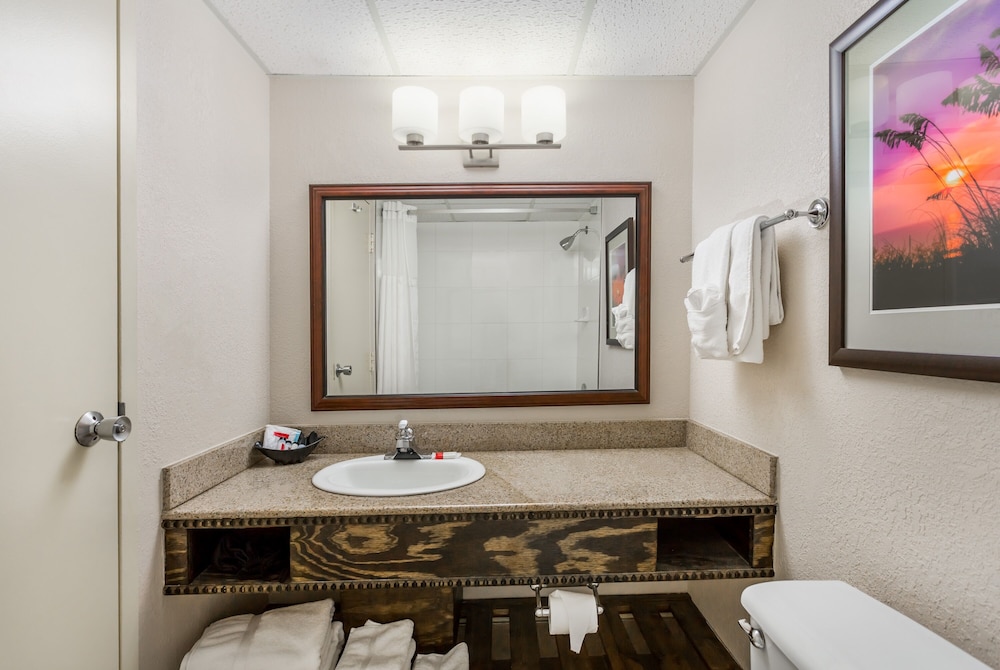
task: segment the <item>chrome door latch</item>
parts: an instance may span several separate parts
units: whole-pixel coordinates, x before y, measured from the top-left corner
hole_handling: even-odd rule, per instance
[[[741,627],[748,637],[751,643],[755,648],[762,649],[765,647],[765,641],[762,633],[758,628],[753,627],[747,619],[740,619],[738,622]]]
[[[127,439],[131,431],[131,420],[125,415],[105,419],[101,413],[94,411],[86,413],[80,418],[75,427],[75,439],[81,446],[88,447],[92,446],[102,439],[117,442],[122,442]]]

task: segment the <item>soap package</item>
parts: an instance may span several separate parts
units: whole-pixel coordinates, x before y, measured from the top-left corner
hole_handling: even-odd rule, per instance
[[[299,439],[301,435],[301,430],[274,425],[267,425],[264,433],[263,448],[280,451],[294,449],[299,447]]]

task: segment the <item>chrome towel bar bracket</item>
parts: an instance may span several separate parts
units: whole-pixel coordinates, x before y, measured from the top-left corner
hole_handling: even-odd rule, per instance
[[[830,210],[829,201],[825,198],[816,198],[810,205],[809,209],[805,211],[798,211],[793,209],[789,209],[779,215],[769,219],[761,224],[761,230],[768,228],[782,222],[797,218],[803,217],[807,218],[811,227],[818,230],[825,227],[829,219]],[[685,263],[690,262],[694,257],[694,251],[680,258],[680,262]]]

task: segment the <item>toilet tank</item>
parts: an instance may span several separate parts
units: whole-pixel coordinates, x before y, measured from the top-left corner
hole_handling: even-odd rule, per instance
[[[752,585],[743,591],[741,602],[751,617],[751,625],[763,634],[764,648],[751,647],[751,670],[883,670],[894,669],[919,670],[990,670],[988,666],[916,622],[846,583],[838,581],[776,581]]]

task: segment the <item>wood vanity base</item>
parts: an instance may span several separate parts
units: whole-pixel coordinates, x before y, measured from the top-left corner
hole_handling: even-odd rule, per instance
[[[462,514],[382,515],[347,517],[165,520],[165,594],[247,593],[400,587],[499,586],[541,583],[560,585],[594,582],[633,582],[701,579],[771,577],[775,505]]]

